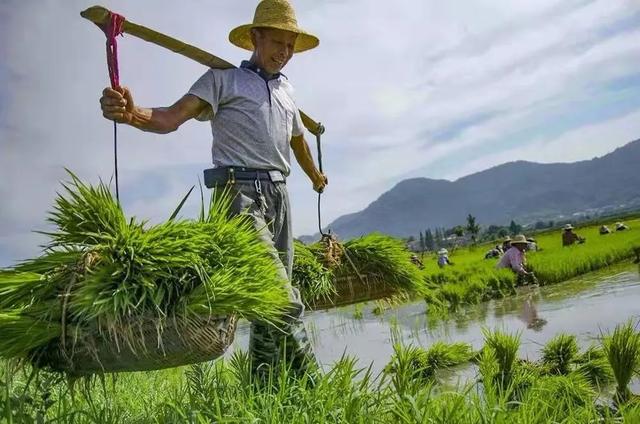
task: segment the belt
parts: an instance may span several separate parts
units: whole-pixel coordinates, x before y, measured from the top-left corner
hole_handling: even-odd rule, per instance
[[[237,180],[246,181],[253,181],[260,180],[274,182],[272,183],[286,182],[286,179],[282,172],[278,170],[273,170],[257,169],[241,167],[221,167],[219,168],[210,168],[204,170],[204,180],[206,188],[213,188],[218,184],[233,183]]]

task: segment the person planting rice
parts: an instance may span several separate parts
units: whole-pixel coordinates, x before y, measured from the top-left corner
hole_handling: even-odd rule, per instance
[[[576,243],[581,244],[587,240],[573,232],[574,227],[570,224],[566,224],[563,229],[562,238],[562,243],[563,247],[572,245]]]
[[[616,231],[624,231],[629,229],[629,227],[625,224],[621,222],[618,222],[614,225],[616,225]]]
[[[527,284],[530,282],[537,283],[537,280],[534,274],[526,269],[526,261],[525,252],[528,245],[528,241],[524,235],[516,235],[511,241],[511,247],[506,251],[497,264],[495,268],[508,268],[517,274],[518,284]]]
[[[450,261],[448,257],[448,250],[444,248],[441,248],[438,252],[438,258],[437,262],[439,267],[443,268],[448,265],[453,265],[453,262]]]
[[[252,52],[251,57],[236,69],[209,69],[191,87],[187,93],[170,107],[144,108],[136,105],[131,91],[126,87],[105,88],[100,102],[104,117],[146,131],[164,134],[177,130],[184,122],[194,119],[211,122],[213,168],[204,171],[205,184],[208,188],[229,189],[233,198],[231,209],[233,214],[246,214],[260,233],[260,237],[270,248],[284,280],[290,281],[293,257],[293,244],[288,195],[285,181],[290,172],[290,149],[294,151],[295,158],[311,181],[315,191],[322,192],[328,182],[327,177],[317,169],[303,135],[303,124],[292,93],[292,86],[281,72],[293,55],[317,47],[318,39],[298,27],[293,8],[287,0],[263,0],[257,6],[252,23],[239,26],[230,32],[229,39],[232,44]],[[249,348],[252,359],[252,371],[259,376],[286,357],[296,375],[315,368],[316,361],[301,319],[304,308],[297,290],[289,284],[290,308],[284,319],[284,329],[262,322],[252,322]]]
[[[599,229],[599,234],[602,235],[610,234],[611,232],[611,230],[606,225],[602,225]]]
[[[508,236],[506,236],[502,244],[502,251],[505,252],[511,247],[510,242],[511,244],[511,238]]]

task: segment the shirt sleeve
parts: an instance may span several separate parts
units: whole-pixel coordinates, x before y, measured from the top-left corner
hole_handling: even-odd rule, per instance
[[[200,121],[207,121],[211,120],[218,110],[222,95],[222,85],[218,70],[208,69],[192,86],[187,93],[195,96],[208,103],[209,106],[195,118]]]

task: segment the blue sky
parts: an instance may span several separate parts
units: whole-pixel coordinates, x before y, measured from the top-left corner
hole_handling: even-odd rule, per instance
[[[496,0],[399,0],[375,3],[368,0],[293,0],[301,26],[321,38],[320,48],[295,56],[284,71],[294,85],[299,106],[328,129],[323,139],[324,162],[330,181],[323,203],[324,223],[363,208],[402,179],[411,177],[456,178],[509,161],[524,160],[543,162],[574,161],[600,156],[640,136],[640,4],[635,0],[514,0],[507,2]],[[31,231],[45,228],[45,219],[67,166],[87,181],[108,180],[112,174],[112,127],[99,113],[98,97],[108,82],[104,53],[104,35],[78,15],[95,1],[7,0],[0,3],[0,144],[0,267],[35,255],[44,239]],[[156,222],[165,219],[210,161],[209,125],[190,121],[177,132],[164,136],[142,133],[126,127],[119,128],[121,190],[125,212]],[[200,46],[236,64],[248,55],[227,42],[229,29],[252,20],[255,0],[108,1],[102,4],[132,20]],[[137,104],[163,107],[178,99],[204,70],[202,66],[127,35],[119,40],[121,81],[132,89]],[[296,165],[289,183],[294,213],[294,232],[298,235],[316,232],[316,196]],[[184,216],[194,216],[199,200],[195,195],[185,207]]]

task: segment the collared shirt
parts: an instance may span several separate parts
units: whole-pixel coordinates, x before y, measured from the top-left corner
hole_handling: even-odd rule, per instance
[[[188,92],[207,102],[209,106],[197,119],[203,121],[211,120],[212,140],[212,162],[215,167],[233,166],[262,169],[278,169],[286,175],[290,174],[290,141],[292,137],[302,135],[304,127],[293,96],[293,87],[282,74],[269,75],[245,60],[239,69],[210,69],[195,82]]]
[[[500,260],[496,266],[498,268],[509,268],[518,273],[524,273],[524,253],[515,247],[512,247],[508,249],[500,259]]]

